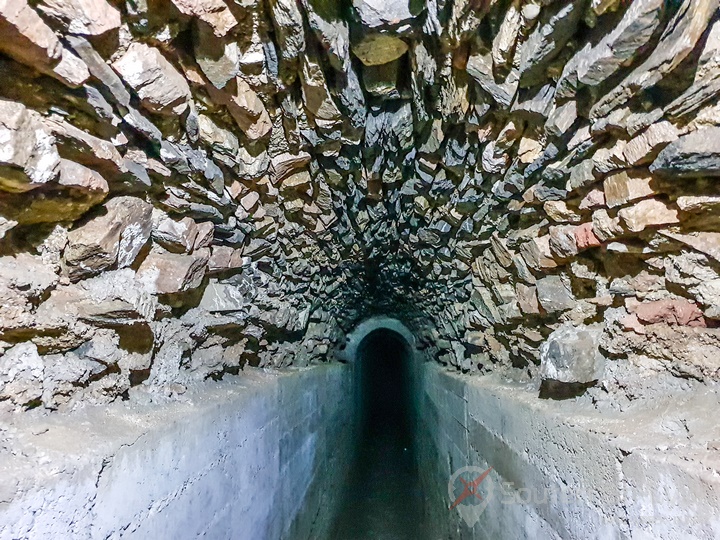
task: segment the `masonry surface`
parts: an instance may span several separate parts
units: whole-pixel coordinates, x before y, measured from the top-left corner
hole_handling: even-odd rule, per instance
[[[204,526],[230,531],[228,515],[255,516],[243,524],[265,538],[326,535],[333,519],[321,493],[341,494],[363,410],[357,395],[364,360],[357,348],[369,329],[396,332],[411,349],[411,424],[428,518],[444,536],[584,538],[714,538],[720,536],[717,513],[719,433],[713,425],[720,368],[720,0],[9,0],[0,1],[0,460],[11,481],[0,489],[0,539],[64,534],[40,523],[66,523],[75,534],[92,518],[91,537],[162,534],[140,512],[170,513],[182,495],[172,482],[146,494],[143,509],[101,518],[102,479],[117,474],[108,494],[139,471],[155,474],[174,461],[150,455],[125,477],[109,464],[134,458],[135,442],[114,436],[109,424],[139,409],[147,430],[127,433],[172,446],[190,433],[208,442],[208,471],[181,466],[188,487],[222,474],[235,447],[211,426],[247,435],[249,443],[302,453],[295,475],[270,481],[272,494],[284,492],[286,480],[303,493],[294,507],[272,495],[284,517],[262,517],[269,496],[240,511],[220,489]],[[521,469],[533,486],[583,485],[582,501],[561,510],[528,505],[495,507],[496,523],[470,528],[448,514],[441,484],[461,465],[493,466],[503,479],[521,486]],[[45,422],[58,449],[82,432],[98,444],[98,453],[84,447],[77,467],[44,447]],[[220,397],[226,390],[233,399],[268,403],[256,416],[243,409],[235,419]],[[226,488],[251,490],[262,474],[245,463]],[[190,428],[177,421],[175,433],[158,419],[186,414]],[[538,423],[522,424],[524,414],[537,415]],[[336,460],[333,447],[348,449]]]

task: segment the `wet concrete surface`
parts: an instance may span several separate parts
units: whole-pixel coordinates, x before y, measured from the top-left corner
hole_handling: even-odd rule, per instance
[[[358,347],[358,356],[362,385],[359,403],[361,433],[356,448],[356,461],[346,489],[330,540],[425,540],[423,522],[424,497],[421,491],[416,459],[413,450],[413,403],[410,376],[412,354],[409,346],[399,334],[380,330],[369,334]]]
[[[368,436],[359,450],[357,464],[350,480],[341,511],[338,516],[331,538],[335,540],[427,540],[423,533],[423,498],[419,483],[416,463],[409,440],[402,433],[394,433],[389,429],[383,429]]]

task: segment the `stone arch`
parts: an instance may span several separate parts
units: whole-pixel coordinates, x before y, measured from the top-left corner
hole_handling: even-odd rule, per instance
[[[375,316],[364,320],[355,327],[351,332],[346,335],[345,347],[338,354],[339,359],[345,362],[352,363],[356,362],[359,349],[363,341],[372,333],[378,330],[388,330],[397,333],[406,341],[410,348],[410,354],[414,360],[416,356],[416,347],[417,341],[414,335],[406,325],[399,320],[395,318],[384,316]]]

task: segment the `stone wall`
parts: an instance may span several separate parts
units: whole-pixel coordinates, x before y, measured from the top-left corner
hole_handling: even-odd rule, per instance
[[[589,404],[566,401],[538,400],[530,387],[492,375],[478,378],[450,372],[428,362],[423,367],[423,392],[420,411],[423,422],[419,425],[418,446],[424,494],[431,528],[427,538],[497,539],[524,538],[550,539],[573,538],[593,539],[648,538],[667,540],[717,538],[720,533],[718,465],[717,442],[720,431],[706,411],[716,409],[720,402],[716,394],[702,391],[700,382],[684,389],[667,390],[666,395],[639,399],[627,410],[601,414]],[[456,479],[452,496],[447,485],[454,473],[468,464],[477,468],[462,477],[472,481],[487,468],[493,468],[478,487],[483,500],[466,501],[455,509],[448,509],[463,487]]]
[[[22,421],[4,423],[3,438],[12,445],[13,453],[0,457],[3,479],[0,509],[0,539],[121,538],[322,538],[326,534],[348,470],[354,440],[352,408],[345,405],[345,396],[352,391],[352,369],[337,364],[284,371],[247,370],[241,378],[209,383],[201,390],[189,391],[184,400],[159,407],[153,402],[118,403],[105,407],[88,407],[67,415],[24,415]]]
[[[330,359],[343,334],[364,318],[384,313],[404,321],[441,362],[466,372],[518,371],[551,394],[574,392],[602,380],[592,399],[633,400],[636,385],[665,373],[710,382],[719,378],[720,219],[717,188],[720,122],[718,109],[720,28],[717,0],[491,0],[373,1],[75,0],[10,0],[0,7],[0,276],[0,405],[12,411],[41,406],[52,410],[131,397],[139,385],[175,397],[193,383],[237,372],[245,366],[301,366]]]

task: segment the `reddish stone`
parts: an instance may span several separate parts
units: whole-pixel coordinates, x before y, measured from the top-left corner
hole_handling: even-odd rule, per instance
[[[645,334],[646,332],[642,324],[638,319],[637,315],[636,316],[633,312],[625,317],[620,321],[624,331],[633,331],[639,334]]]
[[[639,320],[645,324],[665,323],[672,325],[702,327],[707,327],[703,314],[696,304],[684,299],[667,299],[641,303],[631,308]]]
[[[582,224],[575,228],[574,233],[578,250],[582,250],[600,246],[601,242],[593,232],[593,222],[588,222]]]

